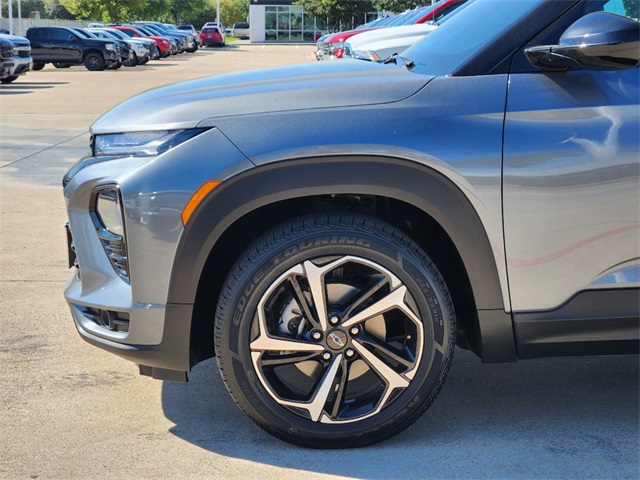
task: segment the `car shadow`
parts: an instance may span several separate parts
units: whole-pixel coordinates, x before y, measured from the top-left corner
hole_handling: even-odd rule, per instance
[[[218,454],[281,467],[334,475],[380,479],[385,478],[447,477],[462,478],[541,478],[560,475],[577,478],[606,476],[611,472],[618,472],[616,476],[637,478],[640,468],[637,461],[639,413],[639,366],[637,357],[562,359],[541,359],[508,364],[483,364],[472,353],[458,350],[447,382],[439,397],[422,418],[406,431],[384,443],[357,450],[311,450],[293,446],[271,437],[246,418],[227,393],[213,359],[194,367],[188,383],[163,382],[162,403],[165,416],[176,424],[170,430],[174,435],[199,447]]]
[[[57,85],[67,84],[70,82],[20,82],[18,78],[15,83],[4,84],[0,84],[0,95],[18,95],[31,93],[32,91],[53,88]]]

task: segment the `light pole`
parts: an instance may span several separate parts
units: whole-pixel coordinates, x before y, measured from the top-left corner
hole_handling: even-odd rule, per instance
[[[221,27],[220,18],[220,0],[217,0],[216,7],[216,21],[219,27],[220,25]]]
[[[12,0],[8,0],[8,8],[9,14],[8,12],[9,22],[9,32],[12,36],[13,34],[13,21],[12,4]]]
[[[22,35],[22,24],[21,5],[21,0],[18,0],[18,35]]]

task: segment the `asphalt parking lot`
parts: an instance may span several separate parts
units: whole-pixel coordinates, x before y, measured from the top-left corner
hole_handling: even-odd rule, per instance
[[[110,107],[139,92],[176,81],[241,70],[312,61],[312,46],[256,46],[239,42],[221,50],[206,50],[120,71],[90,72],[82,67],[60,70],[48,66],[0,89],[0,478],[225,478],[297,479],[331,477],[387,479],[406,478],[640,478],[640,411],[639,362],[637,357],[533,360],[503,365],[484,365],[470,353],[458,350],[445,388],[426,415],[404,433],[380,445],[357,450],[327,451],[297,448],[276,440],[254,426],[229,398],[212,360],[196,366],[187,384],[163,382],[139,376],[136,366],[84,343],[77,334],[62,295],[68,272],[63,225],[66,219],[60,181],[67,168],[88,151],[88,125]]]

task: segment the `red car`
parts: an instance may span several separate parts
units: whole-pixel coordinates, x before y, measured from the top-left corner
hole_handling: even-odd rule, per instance
[[[208,46],[214,46],[223,47],[225,44],[225,40],[223,35],[218,27],[209,26],[203,28],[198,36],[198,41],[203,47]]]
[[[130,37],[147,38],[154,40],[157,44],[163,58],[169,56],[171,46],[171,42],[168,38],[159,36],[152,36],[146,35],[141,32],[135,28],[127,26],[115,25],[108,25],[108,27],[122,31]]]
[[[328,37],[323,42],[318,42],[316,56],[318,60],[338,58],[342,58],[344,54],[344,45],[346,41],[354,35],[376,29],[385,27],[425,23],[431,21],[436,22],[469,0],[443,0],[431,6],[419,8],[393,17],[387,22],[382,25],[369,28],[362,28],[336,33]]]

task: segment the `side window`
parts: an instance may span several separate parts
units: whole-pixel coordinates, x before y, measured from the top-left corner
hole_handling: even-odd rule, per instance
[[[29,36],[30,40],[41,41],[46,39],[46,31],[43,29],[34,29],[29,32]]]
[[[72,33],[66,30],[62,29],[54,29],[53,32],[53,40],[58,41],[69,41],[70,37],[74,36]]]

